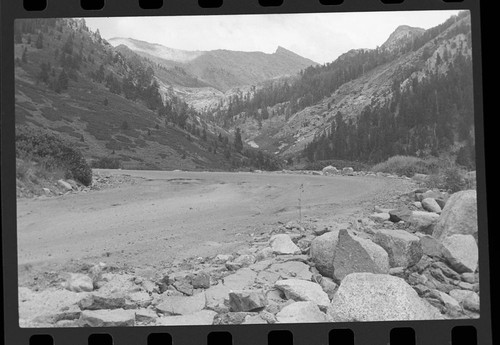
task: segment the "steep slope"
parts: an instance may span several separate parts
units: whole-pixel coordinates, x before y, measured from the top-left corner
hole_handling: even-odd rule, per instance
[[[188,74],[223,92],[235,87],[257,84],[270,79],[286,75],[293,75],[310,66],[318,65],[314,61],[304,58],[282,47],[278,47],[272,55],[261,52],[245,52],[225,50],[201,51],[186,51],[178,50],[151,43],[131,39],[113,38],[108,41],[116,47],[123,45],[140,55],[145,57],[169,69],[176,67],[182,68]]]
[[[332,158],[335,154],[333,138],[322,146],[315,145],[313,156],[303,151],[310,143],[320,141],[322,136],[330,137],[338,126],[357,128],[359,119],[364,112],[374,115],[374,110],[390,113],[393,120],[397,122],[398,114],[403,113],[399,118],[410,115],[408,109],[400,110],[406,106],[400,98],[401,93],[409,97],[411,90],[421,90],[422,94],[411,100],[417,102],[414,108],[418,108],[419,103],[430,102],[426,92],[442,92],[443,97],[452,97],[453,92],[438,90],[427,84],[444,85],[450,82],[445,78],[460,78],[471,79],[470,61],[471,55],[470,16],[464,12],[440,25],[424,32],[418,29],[402,26],[386,41],[385,46],[374,50],[361,50],[348,52],[333,63],[307,70],[297,81],[289,85],[267,90],[265,95],[259,95],[259,101],[246,102],[230,115],[229,127],[241,127],[246,141],[283,157],[307,155],[309,160]],[[377,161],[390,152],[414,154],[434,151],[437,144],[433,144],[434,149],[424,148],[423,142],[437,139],[426,133],[431,129],[413,126],[397,129],[411,138],[400,144],[396,149],[363,158]],[[459,100],[467,99],[459,105],[467,108],[472,93],[467,83],[463,90],[455,93]],[[440,114],[428,109],[438,121],[443,121],[444,114],[452,111],[454,105],[444,103],[439,106]],[[464,110],[463,118],[454,122],[464,122],[462,132],[471,131],[470,117],[474,114]],[[465,139],[468,135],[458,137],[457,128],[449,128],[455,137],[448,140],[453,144]],[[408,141],[417,140],[423,148],[414,151]],[[356,139],[343,138],[345,146],[353,147]],[[360,159],[354,153],[344,154],[345,158]],[[441,150],[450,147],[441,140],[438,146]],[[458,66],[463,66],[463,71],[457,70]],[[419,118],[418,114],[413,114],[413,118]],[[469,93],[460,96],[458,92]]]
[[[202,135],[203,127],[194,114],[181,101],[170,105],[168,116],[158,116],[162,104],[153,70],[139,60],[128,59],[119,53],[96,33],[89,31],[83,20],[69,19],[28,19],[16,21],[15,68],[16,124],[40,128],[70,142],[72,146],[80,149],[88,160],[104,157],[118,158],[126,169],[227,169],[231,167],[231,163],[220,149],[216,154],[211,146],[218,133]],[[172,119],[183,116],[183,125],[174,125]]]

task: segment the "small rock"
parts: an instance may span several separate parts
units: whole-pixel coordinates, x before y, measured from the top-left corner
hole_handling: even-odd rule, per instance
[[[93,327],[129,327],[135,325],[135,312],[131,310],[116,309],[112,310],[86,310],[82,312],[78,323],[82,326]]]
[[[262,291],[250,290],[239,290],[237,291],[231,291],[229,294],[229,302],[230,310],[234,312],[241,311],[252,311],[264,308],[267,303],[266,297]]]
[[[135,311],[135,321],[138,322],[142,323],[146,323],[146,324],[155,322],[155,321],[158,317],[157,313],[153,310],[149,309],[140,309]]]
[[[434,198],[426,198],[421,201],[421,202],[424,209],[429,212],[433,212],[439,214],[442,212],[441,208]]]
[[[303,301],[299,302],[295,302],[285,307],[276,315],[277,323],[305,323],[326,322],[330,321],[326,314],[322,312],[314,302],[308,301]]]
[[[380,230],[376,232],[373,241],[382,247],[388,253],[390,266],[393,267],[401,267],[405,268],[411,266],[419,262],[423,254],[419,238],[403,230]]]
[[[57,184],[66,190],[69,191],[73,190],[73,187],[67,182],[61,179],[57,181]]]
[[[378,222],[382,222],[390,220],[390,214],[388,213],[374,213],[369,216],[370,218],[371,219]]]
[[[254,256],[253,255],[245,254],[243,255],[241,255],[234,260],[233,259],[233,263],[240,266],[241,267],[246,267],[254,263],[255,263],[256,260]]]
[[[399,209],[389,211],[390,218],[389,220],[395,223],[402,221],[407,222],[409,219],[412,213],[412,211],[407,208],[403,208]]]
[[[436,224],[440,217],[437,213],[433,213],[424,211],[412,211],[410,216],[407,221],[410,226],[411,230],[425,234],[432,234],[434,229],[435,224]]]
[[[329,304],[330,301],[327,294],[323,290],[319,284],[308,281],[297,279],[289,279],[285,280],[280,280],[275,283],[275,287],[281,290],[285,295],[287,299],[292,299],[296,301],[311,301],[317,304],[318,306],[326,308]]]
[[[265,320],[259,315],[247,315],[244,320],[242,324],[266,324],[269,323]]]
[[[169,316],[158,318],[155,325],[161,326],[165,326],[198,325],[212,325],[214,321],[214,317],[218,314],[211,310],[202,310],[192,314],[187,315],[173,316]]]
[[[457,300],[460,305],[464,308],[471,311],[478,312],[480,311],[480,299],[478,294],[472,291],[462,290],[456,289],[451,291],[450,292],[450,296]]]
[[[206,289],[210,287],[210,275],[205,272],[201,271],[193,275],[191,283],[192,283],[193,288],[198,289],[196,288],[201,288]]]
[[[279,255],[286,254],[301,254],[302,251],[292,241],[289,235],[285,234],[279,234],[271,237],[270,241],[270,245],[274,253]]]
[[[94,287],[92,279],[88,276],[84,274],[76,273],[70,273],[70,276],[68,280],[63,284],[66,289],[70,291],[77,292],[84,292],[82,291],[88,292],[93,291]]]
[[[173,315],[185,315],[192,314],[196,312],[200,311],[205,308],[206,301],[205,297],[205,293],[200,293],[193,296],[167,296],[163,298],[160,304],[156,305],[156,309],[160,312],[164,314]]]

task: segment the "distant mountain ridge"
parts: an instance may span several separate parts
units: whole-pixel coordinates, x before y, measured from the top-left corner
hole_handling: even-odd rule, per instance
[[[161,45],[128,38],[112,38],[107,41],[119,50],[121,45],[125,46],[139,55],[147,58],[167,68],[179,67],[191,76],[223,92],[235,87],[258,84],[270,79],[295,74],[308,67],[318,65],[318,63],[303,57],[279,45],[274,53],[234,51],[225,49],[221,49],[209,51],[188,51],[169,48]]]

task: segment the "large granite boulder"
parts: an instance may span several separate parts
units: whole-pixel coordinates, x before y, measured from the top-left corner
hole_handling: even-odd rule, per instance
[[[336,322],[379,321],[429,320],[442,318],[440,312],[423,299],[420,298],[415,290],[404,280],[398,277],[383,274],[361,273],[352,273],[343,279],[338,290],[333,299],[331,304],[328,309],[328,313]]]
[[[422,258],[423,253],[419,237],[411,234],[403,230],[378,230],[374,237],[374,242],[382,247],[388,253],[390,266],[393,267],[402,267],[406,268],[414,265]]]
[[[449,236],[457,234],[466,235],[473,235],[477,241],[478,224],[477,209],[477,195],[475,190],[467,190],[453,194],[447,202],[436,225],[432,234],[435,238],[442,239]]]
[[[351,234],[346,230],[340,230],[335,255],[333,262],[334,268],[334,278],[340,281],[346,276],[352,273],[357,272],[388,273],[390,267],[388,254],[384,249],[370,240]]]

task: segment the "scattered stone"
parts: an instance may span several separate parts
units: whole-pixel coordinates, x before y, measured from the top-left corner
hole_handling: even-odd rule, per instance
[[[445,293],[438,290],[431,290],[431,291],[430,295],[435,297],[441,301],[444,305],[447,310],[450,311],[458,312],[462,309],[458,301],[449,295]]]
[[[442,212],[441,208],[437,202],[434,198],[426,198],[421,201],[421,202],[424,209],[429,212],[433,212],[439,214]]]
[[[230,289],[222,285],[217,285],[211,287],[205,291],[206,304],[206,308],[213,310],[217,312],[225,312],[229,311],[229,305],[228,307]]]
[[[254,255],[245,254],[243,255],[241,255],[233,261],[233,263],[240,266],[241,267],[246,267],[256,262]]]
[[[449,292],[451,297],[452,297],[464,308],[471,311],[478,312],[480,311],[480,299],[478,294],[472,291],[455,289]]]
[[[78,306],[83,310],[115,309],[133,309],[141,306],[130,300],[130,296],[124,293],[125,292],[121,292],[110,294],[106,294],[98,292],[86,296],[78,302]]]
[[[223,285],[229,289],[238,290],[242,290],[250,287],[254,284],[257,273],[252,270],[248,268],[244,268],[239,270],[235,273],[224,277],[223,281]]]
[[[316,237],[311,243],[310,252],[311,258],[315,265],[316,269],[322,274],[329,277],[333,277],[334,271],[333,260],[334,262],[335,251],[337,246],[339,233],[340,230],[334,230],[323,235]]]
[[[458,234],[461,235],[473,235],[477,241],[478,222],[477,219],[477,196],[475,190],[468,190],[456,193],[451,196],[447,202],[443,210],[440,218],[435,227],[433,234],[432,234],[435,238],[442,239],[449,236]]]
[[[67,290],[75,292],[84,292],[82,291],[88,292],[93,291],[94,287],[92,279],[88,276],[84,274],[78,273],[70,273],[70,277],[68,279],[63,285]]]
[[[201,288],[206,289],[210,287],[210,275],[203,271],[201,271],[193,275],[192,280],[191,282],[194,289],[196,289]]]
[[[202,310],[192,314],[187,315],[173,316],[169,316],[158,318],[155,325],[165,326],[188,325],[212,325],[214,321],[214,317],[218,314],[211,310]]]
[[[390,214],[388,213],[374,213],[370,215],[369,218],[377,222],[382,222],[390,220]]]
[[[128,295],[128,298],[133,304],[139,306],[137,307],[145,308],[151,304],[152,299],[150,295],[147,292],[143,291],[137,291],[139,292],[134,292]]]
[[[405,267],[394,267],[389,269],[389,274],[394,276],[398,276],[402,277],[405,273]]]
[[[268,259],[273,257],[273,249],[270,247],[265,247],[257,252],[256,255],[256,261],[260,261]]]
[[[172,284],[175,288],[178,291],[184,294],[189,296],[193,295],[194,290],[193,287],[189,281],[185,279],[180,279],[182,280],[174,281]]]
[[[389,259],[389,263],[391,267],[401,267],[405,268],[413,265],[420,261],[423,254],[419,238],[403,230],[378,230],[374,237],[374,242],[383,248],[388,253]]]
[[[279,234],[271,237],[270,241],[270,245],[274,253],[279,255],[286,254],[301,254],[302,251],[292,241],[289,235],[285,234]]]
[[[445,259],[454,270],[459,273],[470,272],[475,272],[478,261],[478,248],[475,240],[472,235],[466,235],[456,234],[444,238],[442,242],[443,248],[443,255]]]
[[[218,263],[225,263],[233,259],[233,256],[231,255],[220,254],[215,257],[215,262]]]
[[[205,308],[206,301],[205,297],[205,293],[199,293],[199,294],[192,296],[187,297],[183,296],[167,296],[163,298],[160,304],[156,305],[156,309],[160,312],[164,314],[173,315],[183,315],[192,314],[196,312],[200,311]]]
[[[354,272],[389,273],[389,258],[387,253],[383,248],[369,240],[351,234],[346,230],[340,230],[335,255],[333,262],[334,270],[334,278],[340,281],[346,276]]]
[[[314,302],[308,301],[301,301],[299,302],[295,302],[285,307],[276,315],[277,323],[307,323],[322,322],[326,322],[330,321],[326,314],[322,312]]]
[[[464,272],[466,273],[462,273],[461,278],[463,281],[468,283],[472,284],[476,283],[478,279],[477,278],[476,274],[469,272]]]
[[[282,291],[285,295],[287,299],[292,299],[296,301],[311,301],[317,304],[318,306],[326,308],[329,304],[330,301],[327,294],[323,290],[319,284],[308,281],[297,279],[289,279],[285,280],[281,280],[276,282],[274,286]]]
[[[265,295],[262,291],[258,290],[240,290],[236,291],[231,291],[229,294],[229,302],[230,310],[234,312],[242,311],[246,312],[264,308],[266,306],[267,302]]]
[[[407,222],[409,219],[412,213],[412,211],[407,208],[400,208],[402,209],[398,209],[389,211],[390,218],[389,219],[391,222],[396,223],[402,221]]]
[[[352,175],[354,173],[354,169],[351,167],[344,167],[342,170],[342,174],[347,175]]]
[[[333,279],[326,277],[322,277],[322,278],[319,283],[325,293],[327,293],[329,299],[331,300],[333,297],[338,287],[338,286],[333,280]]]
[[[442,318],[439,311],[434,308],[418,296],[417,292],[401,278],[383,274],[361,273],[353,273],[344,278],[328,309],[328,313],[336,322],[376,321],[430,320]]]
[[[432,266],[439,269],[444,275],[450,279],[458,280],[460,279],[460,275],[449,267],[444,263],[440,261],[436,261],[432,263]]]
[[[93,327],[129,327],[135,325],[135,312],[131,310],[117,309],[112,310],[86,310],[82,312],[78,323],[82,326]]]
[[[276,280],[280,279],[285,279],[294,278],[306,280],[311,280],[312,274],[309,269],[309,265],[302,262],[296,261],[288,261],[281,263],[276,263],[270,266],[267,271],[276,273],[278,278]]]
[[[260,314],[258,315],[247,315],[244,320],[242,324],[267,324],[268,322],[262,318]]]
[[[68,191],[74,190],[73,189],[73,187],[67,182],[61,179],[62,180],[58,180],[57,183],[58,185]]]
[[[440,217],[437,213],[433,213],[424,211],[413,211],[407,221],[409,223],[411,230],[422,233],[427,234],[433,234],[434,228]]]
[[[150,309],[140,309],[135,311],[135,321],[140,323],[144,323],[147,324],[155,322],[155,321],[158,317],[158,315],[154,310]]]

